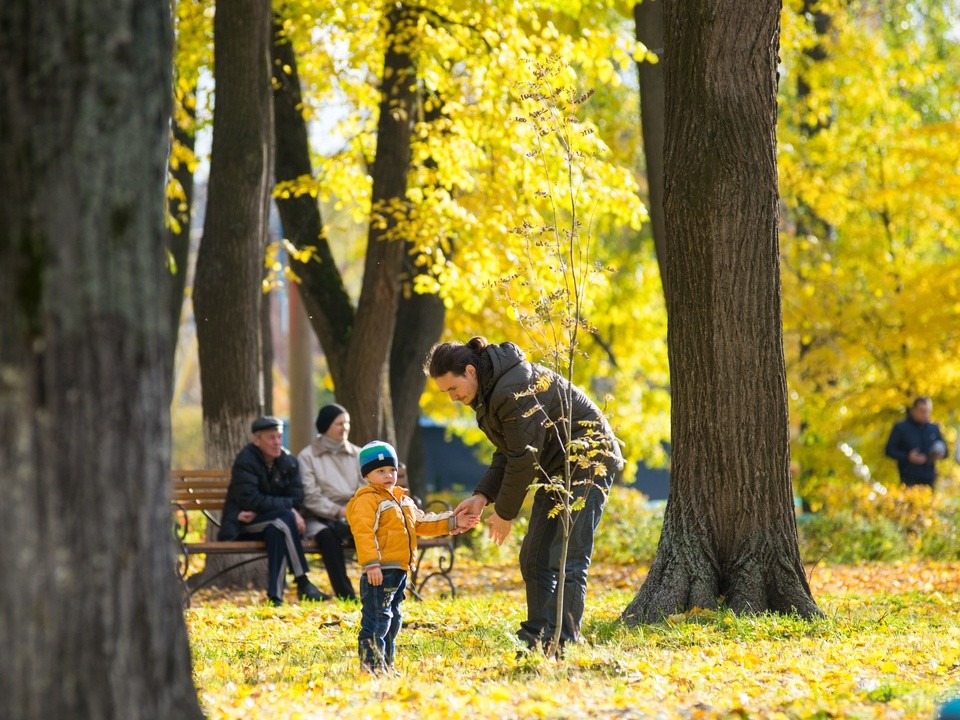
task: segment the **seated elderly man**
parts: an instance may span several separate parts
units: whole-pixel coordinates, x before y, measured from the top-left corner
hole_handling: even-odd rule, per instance
[[[308,567],[300,539],[306,525],[298,509],[303,504],[304,494],[297,459],[282,446],[283,421],[275,417],[259,417],[252,425],[252,441],[239,452],[232,467],[232,474],[223,511],[218,540],[261,540],[265,542],[268,561],[267,598],[272,605],[281,605],[288,563],[294,575],[299,599],[319,601],[328,598],[311,583],[307,575]]]

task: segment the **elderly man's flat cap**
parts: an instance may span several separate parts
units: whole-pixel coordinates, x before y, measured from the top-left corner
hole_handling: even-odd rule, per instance
[[[252,424],[251,428],[253,433],[259,432],[265,430],[271,430],[275,429],[282,432],[284,424],[282,419],[272,416],[263,416],[256,419]]]

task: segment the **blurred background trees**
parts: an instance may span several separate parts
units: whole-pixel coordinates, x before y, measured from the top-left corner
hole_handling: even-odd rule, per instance
[[[564,59],[571,84],[595,92],[583,115],[605,148],[581,183],[599,262],[616,269],[595,292],[590,320],[597,332],[583,344],[577,380],[607,404],[631,460],[666,466],[670,407],[665,305],[648,206],[652,206],[644,145],[655,143],[656,53],[636,40],[657,41],[656,1],[643,8],[629,2],[444,2],[411,9],[398,48],[406,58],[408,99],[395,103],[382,92],[397,71],[386,61],[392,26],[378,4],[275,0],[276,39],[293,61],[274,65],[274,83],[296,82],[310,165],[274,184],[277,200],[306,199],[318,207],[315,236],[295,236],[285,220],[268,251],[272,282],[300,289],[324,354],[316,355],[314,404],[336,398],[375,420],[361,423],[354,438],[395,431],[411,456],[409,398],[398,398],[401,388],[419,398],[419,412],[456,427],[456,409],[416,390],[418,362],[397,368],[417,352],[396,346],[412,333],[403,323],[418,316],[403,305],[414,299],[431,302],[433,323],[443,315],[443,339],[482,334],[528,346],[496,281],[526,263],[522,236],[510,231],[537,217],[533,179],[549,170],[529,161],[530,138],[516,118],[519,90],[534,64],[556,54]],[[782,7],[778,135],[784,335],[796,490],[816,509],[828,504],[835,489],[896,483],[895,467],[881,455],[886,433],[914,394],[928,394],[951,442],[958,418],[958,226],[958,73],[957,3],[919,2],[903,8],[869,0],[855,5],[795,0]],[[390,392],[394,401],[369,411],[356,381],[336,380],[369,346],[348,341],[363,302],[364,263],[370,243],[403,243],[402,263],[392,258],[388,275],[400,295],[382,338],[381,379],[368,382],[381,400]],[[181,102],[202,136],[216,98],[210,79],[212,2],[178,1],[177,77],[200,88]],[[384,141],[381,117],[386,108],[409,130],[404,189],[375,195],[375,165]],[[181,334],[179,393],[174,399],[175,437],[188,458],[197,383],[190,381],[189,332]],[[312,272],[342,285],[337,307],[348,312],[338,345],[323,341],[316,309],[332,314],[336,308],[308,288]],[[287,379],[277,361],[274,411],[287,415]],[[199,168],[209,165],[203,143],[197,143]],[[439,326],[432,324],[413,347],[421,347]],[[640,88],[650,87],[641,112]]]

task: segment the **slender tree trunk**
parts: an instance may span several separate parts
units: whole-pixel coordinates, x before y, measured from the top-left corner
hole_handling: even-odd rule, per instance
[[[794,245],[795,271],[803,283],[808,281],[805,277],[810,267],[820,264],[824,252],[830,252],[835,230],[830,224],[818,216],[810,206],[800,200],[792,212],[795,228],[794,237],[798,240]],[[806,512],[812,510],[808,490],[814,472],[814,465],[807,456],[819,443],[807,443],[810,425],[805,416],[805,410],[801,410],[795,460],[799,466],[799,475],[796,480],[797,492],[801,497],[802,509]],[[823,42],[819,42],[803,51],[809,65],[800,71],[797,78],[797,99],[802,111],[806,106],[811,89],[807,79],[809,68],[826,59],[827,55]],[[800,333],[797,363],[794,371],[798,377],[805,379],[810,371],[809,351],[815,344],[824,341],[812,332],[805,331]],[[801,9],[804,17],[812,17],[815,31],[820,38],[829,32],[831,23],[830,16],[818,10],[819,3],[814,0],[805,0]],[[804,122],[801,127],[804,136],[811,139],[825,127],[821,124]],[[816,245],[810,244],[809,250],[803,247],[809,243],[799,241],[811,235],[816,236],[819,241]],[[814,387],[818,397],[823,390],[817,381]]]
[[[780,3],[775,1],[713,0],[706,3],[683,1],[665,5],[665,217],[669,240],[666,281],[672,400],[673,464],[669,497],[657,556],[645,582],[622,616],[627,623],[648,622],[695,607],[716,608],[721,598],[736,612],[780,611],[809,617],[819,613],[810,592],[799,555],[790,481],[786,380],[782,342],[778,241],[778,197],[775,135]]]
[[[314,248],[311,259],[303,262],[291,258],[291,265],[299,278],[297,288],[306,313],[324,351],[334,380],[335,387],[339,387],[347,367],[346,354],[350,334],[355,318],[355,312],[323,230],[323,222],[317,199],[307,193],[276,199],[284,237],[299,249]],[[272,45],[274,88],[276,150],[276,180],[278,185],[288,181],[303,180],[313,181],[307,129],[302,113],[302,102],[296,56],[292,45],[281,36],[279,22],[274,21]]]
[[[299,291],[295,288],[289,288],[288,300],[289,306],[288,316],[289,338],[289,364],[288,369],[290,413],[288,433],[288,445],[296,454],[310,443],[315,433],[315,386],[313,380],[313,333],[301,301]]]
[[[663,203],[664,182],[663,163],[664,123],[664,81],[663,62],[664,40],[663,17],[663,0],[643,0],[634,6],[635,31],[637,40],[660,59],[656,64],[646,60],[637,63],[640,94],[640,113],[648,192],[648,210],[661,279],[665,272],[667,242]]]
[[[0,197],[0,363],[0,517],[6,538],[0,557],[0,689],[4,717],[26,720],[56,718],[147,719],[202,718],[192,681],[188,641],[174,569],[167,487],[170,452],[169,406],[173,340],[168,310],[171,295],[163,219],[166,156],[169,140],[171,49],[170,8],[166,0],[120,0],[107,4],[22,0],[0,3],[0,162],[6,181]]]
[[[168,199],[168,212],[175,219],[177,226],[168,230],[168,243],[173,266],[172,271],[173,288],[169,314],[174,339],[178,333],[186,286],[190,252],[192,209],[194,189],[193,169],[186,162],[178,162],[170,166],[170,174],[182,189],[183,198]],[[172,125],[173,140],[193,154],[195,144],[195,134],[193,128],[184,127],[174,121]],[[187,110],[192,120],[193,111]]]
[[[414,243],[407,241],[403,259],[402,286],[397,313],[397,322],[390,355],[390,382],[397,451],[407,464],[410,488],[421,497],[425,497],[426,489],[423,474],[423,453],[413,447],[414,442],[419,442],[420,399],[426,384],[426,377],[423,371],[423,362],[430,348],[441,336],[445,322],[445,307],[439,295],[415,293],[414,288],[415,278],[426,270],[419,266]],[[429,123],[439,121],[443,115],[444,105],[441,95],[434,94],[424,114],[424,120]],[[428,157],[423,161],[428,168],[435,171],[439,164],[435,158]],[[448,238],[453,253],[454,241]]]
[[[274,387],[273,376],[274,359],[272,309],[272,292],[262,294],[260,308],[260,323],[261,355],[260,362],[261,376],[260,385],[262,389],[263,405],[263,413],[267,415],[274,415],[273,396]]]

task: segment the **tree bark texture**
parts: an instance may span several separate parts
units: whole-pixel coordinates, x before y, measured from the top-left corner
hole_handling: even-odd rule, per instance
[[[0,562],[0,687],[3,716],[23,720],[58,718],[145,719],[202,718],[192,680],[189,647],[175,571],[167,488],[170,448],[169,400],[173,338],[168,313],[171,294],[164,226],[164,185],[169,133],[172,37],[167,0],[120,0],[107,4],[46,0],[7,0],[0,5],[0,159],[5,185],[0,197],[0,417],[0,522],[5,530]]]
[[[778,236],[778,198],[775,131],[780,2],[774,1],[665,2],[665,217],[668,236],[666,283],[672,400],[672,468],[670,492],[657,556],[644,583],[621,617],[628,623],[649,622],[696,607],[715,608],[721,602],[736,612],[776,611],[809,617],[820,613],[810,593],[798,547],[790,481],[786,381],[782,340]]]
[[[646,60],[637,63],[640,97],[640,115],[648,192],[647,201],[651,227],[661,278],[665,275],[666,235],[663,204],[664,86],[663,57],[664,40],[663,19],[663,0],[644,0],[634,6],[635,32],[637,40],[658,57],[661,62],[653,63]]]
[[[236,454],[249,439],[249,424],[264,408],[261,368],[261,343],[270,339],[261,337],[261,284],[273,169],[272,138],[273,127],[270,76],[270,0],[219,3],[214,21],[215,69],[216,92],[208,196],[202,241],[198,253],[193,296],[197,331],[207,463],[212,467],[230,467]]]

